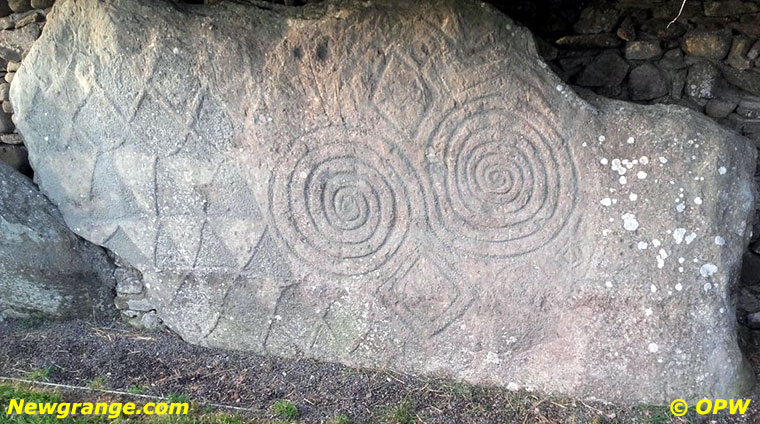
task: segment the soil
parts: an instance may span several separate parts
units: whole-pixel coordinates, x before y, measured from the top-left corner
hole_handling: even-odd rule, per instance
[[[751,405],[749,413],[742,417],[687,417],[690,421],[674,418],[665,407],[628,407],[545,397],[529,393],[515,393],[499,388],[484,388],[443,380],[418,377],[380,370],[361,370],[306,359],[292,360],[201,347],[188,344],[168,330],[150,332],[134,329],[119,321],[86,322],[77,320],[61,322],[0,322],[0,376],[23,378],[33,371],[50,368],[49,382],[85,387],[95,379],[104,379],[107,389],[126,391],[135,386],[146,387],[146,394],[162,397],[185,395],[199,404],[221,404],[249,410],[247,415],[258,418],[275,418],[270,412],[272,403],[284,399],[292,401],[298,408],[301,422],[310,423],[326,422],[340,414],[348,416],[351,422],[394,422],[393,414],[403,405],[409,406],[413,421],[420,423],[666,423],[704,422],[753,424],[760,422],[760,405]],[[760,343],[752,342],[747,355],[760,372]],[[750,395],[760,404],[760,390]]]

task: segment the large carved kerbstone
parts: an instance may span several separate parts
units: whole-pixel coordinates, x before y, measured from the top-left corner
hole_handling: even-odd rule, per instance
[[[454,377],[472,382],[623,401],[667,402],[671,399],[736,395],[750,383],[736,342],[732,289],[748,234],[755,152],[747,141],[680,107],[644,107],[605,100],[583,101],[539,61],[530,34],[490,7],[474,2],[439,1],[432,4],[391,0],[323,4],[277,12],[229,3],[183,10],[156,0],[59,1],[42,37],[24,61],[10,93],[39,183],[78,234],[112,250],[143,273],[150,300],[166,324],[193,343]]]

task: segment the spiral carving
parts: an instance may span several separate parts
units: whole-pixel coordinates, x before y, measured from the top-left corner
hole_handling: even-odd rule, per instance
[[[510,102],[498,96],[490,96],[475,100],[457,108],[446,115],[428,141],[428,151],[436,152],[436,159],[429,162],[428,169],[435,198],[428,216],[431,226],[440,239],[449,246],[477,255],[502,257],[515,256],[536,250],[554,239],[567,222],[575,206],[576,198],[575,166],[564,142],[545,111],[520,109],[541,103],[535,99],[530,102]]]
[[[270,208],[274,226],[284,243],[302,260],[323,270],[340,275],[361,275],[381,269],[391,263],[406,240],[412,220],[411,194],[406,185],[415,181],[405,160],[378,137],[327,128],[307,135],[284,155],[276,167],[270,187]]]

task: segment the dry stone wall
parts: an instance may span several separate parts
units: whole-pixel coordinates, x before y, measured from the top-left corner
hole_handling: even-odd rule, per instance
[[[34,42],[40,35],[48,14],[54,2],[53,0],[28,0],[16,1],[0,0],[0,130],[0,161],[8,165],[27,176],[31,176],[33,172],[28,162],[28,155],[21,136],[16,133],[13,118],[13,109],[9,100],[10,86],[22,60],[28,52]]]

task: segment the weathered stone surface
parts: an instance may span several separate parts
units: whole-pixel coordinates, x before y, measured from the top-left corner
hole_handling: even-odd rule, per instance
[[[626,17],[621,24],[616,33],[618,37],[626,41],[631,41],[635,40],[636,36],[636,31],[634,26],[633,21],[630,17]]]
[[[31,170],[28,163],[28,154],[26,148],[20,145],[6,144],[2,144],[0,147],[0,162],[2,162],[19,172],[26,175],[31,175]]]
[[[735,37],[734,39],[726,61],[729,65],[739,70],[748,70],[751,66],[750,59],[746,57],[746,54],[749,50],[751,46],[751,40],[743,37]]]
[[[31,5],[30,0],[8,0],[8,4],[10,8],[13,12],[25,12],[31,10]]]
[[[718,99],[712,99],[706,104],[705,109],[706,114],[711,117],[716,118],[725,118],[737,108],[737,101]]]
[[[15,130],[15,126],[11,119],[11,115],[4,113],[0,113],[0,133],[6,134],[11,133]]]
[[[563,37],[557,40],[556,44],[563,47],[573,49],[606,48],[619,47],[623,41],[614,34],[585,34],[583,35],[571,35]]]
[[[631,41],[627,43],[625,51],[626,60],[646,60],[658,57],[662,54],[662,50],[659,41],[653,40],[640,40],[636,41]]]
[[[553,75],[535,53],[531,35],[495,10],[476,2],[327,2],[276,13],[229,2],[182,15],[167,3],[154,0],[123,0],[118,3],[82,0],[58,3],[44,33],[25,60],[10,90],[18,125],[27,142],[37,180],[79,234],[110,249],[142,273],[148,307],[168,326],[194,343],[453,377],[469,381],[629,402],[738,395],[750,382],[736,341],[732,294],[753,208],[755,152],[747,140],[718,127],[707,118],[675,106],[646,107],[599,99],[584,101]]]
[[[756,13],[758,14],[743,15],[739,23],[735,23],[730,26],[736,30],[749,37],[757,38],[760,37],[760,13]]]
[[[9,6],[8,4],[8,0],[0,0],[0,17],[4,17],[7,16],[12,13],[12,11]]]
[[[731,31],[721,31],[695,30],[686,34],[683,39],[682,47],[685,52],[693,56],[707,58],[713,60],[722,60],[728,53],[732,43]]]
[[[0,163],[0,315],[16,317],[31,315],[41,315],[58,318],[68,318],[107,314],[113,309],[111,291],[113,287],[112,270],[103,250],[76,237],[66,226],[59,212],[36,188],[31,181],[3,163]]]
[[[587,87],[597,87],[618,85],[622,83],[628,73],[630,66],[616,51],[605,51],[592,60],[590,64],[581,72],[576,82],[579,85]]]
[[[20,62],[31,47],[34,42],[39,36],[41,32],[41,28],[39,23],[31,23],[18,30],[0,30],[0,57],[8,61],[15,61]]]
[[[52,7],[55,1],[56,0],[31,0],[31,7],[35,9],[46,9]]]
[[[679,49],[673,49],[668,51],[664,54],[662,59],[658,62],[659,66],[665,69],[672,69],[670,70],[681,69],[687,67],[688,65],[684,59],[683,52]]]
[[[44,21],[46,15],[42,11],[38,10],[34,10],[24,13],[22,17],[18,18],[15,24],[15,29],[19,29],[33,23],[38,23]]]
[[[760,69],[753,69],[743,72],[724,66],[722,68],[723,74],[728,82],[756,96],[760,96]]]
[[[695,98],[708,99],[712,99],[715,95],[719,79],[721,74],[717,67],[711,63],[707,62],[699,62],[689,69],[685,90],[688,95]]]
[[[638,66],[632,70],[629,76],[629,87],[631,95],[631,99],[636,100],[651,100],[666,95],[668,92],[667,82],[663,71],[656,66],[650,63],[645,63]]]
[[[720,1],[708,1],[704,3],[704,11],[706,16],[733,16],[750,13],[760,12],[760,6],[756,3],[738,0],[722,0]]]
[[[579,34],[589,34],[608,33],[613,31],[619,20],[620,11],[612,7],[587,7],[581,11],[580,17],[574,28]]]
[[[0,143],[15,145],[24,143],[23,138],[18,134],[0,134]]]

